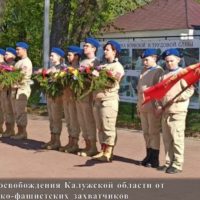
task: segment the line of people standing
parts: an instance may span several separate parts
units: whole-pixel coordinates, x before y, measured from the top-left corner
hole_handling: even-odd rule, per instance
[[[97,60],[96,53],[100,45],[99,41],[92,37],[86,38],[82,49],[77,46],[67,46],[67,57],[69,65],[64,64],[65,53],[61,48],[55,47],[51,49],[49,61],[50,59],[51,66],[46,70],[46,74],[57,72],[63,69],[72,67],[78,70],[85,67],[95,67],[104,68],[110,70],[115,78],[115,84],[110,88],[92,93],[80,100],[76,100],[70,88],[66,87],[63,92],[63,95],[53,98],[47,95],[47,107],[49,118],[50,140],[46,143],[42,145],[42,148],[50,150],[57,150],[70,153],[75,153],[81,156],[88,156],[102,161],[109,162],[112,160],[114,146],[116,145],[117,134],[116,129],[116,122],[118,110],[119,98],[118,93],[119,87],[119,83],[124,74],[123,66],[119,63],[118,58],[121,48],[118,42],[111,40],[104,45],[104,54],[106,62],[102,65],[98,59]],[[12,48],[12,51],[7,48],[5,53],[12,53],[12,59],[8,62],[5,55],[3,55],[7,65],[8,65],[22,69],[22,73],[26,73],[22,85],[4,89],[6,91],[2,91],[7,99],[7,101],[3,100],[3,102],[9,103],[6,111],[1,113],[6,113],[7,116],[10,113],[9,108],[11,108],[12,114],[9,123],[6,119],[6,130],[1,132],[1,137],[10,137],[14,139],[27,139],[27,133],[26,129],[27,123],[27,118],[26,107],[28,98],[30,95],[30,79],[32,72],[32,65],[27,56],[28,43],[21,42],[17,43],[16,50]],[[61,146],[60,136],[62,129],[62,124],[63,110],[64,112],[68,135],[68,144]],[[79,142],[80,132],[85,142],[85,149],[80,149],[78,144]],[[97,146],[97,133],[101,144],[101,149],[98,153]],[[16,121],[19,133],[15,134],[14,127],[14,121]],[[16,56],[22,58],[16,63],[14,63]],[[44,69],[40,69],[35,73],[41,73]],[[82,61],[81,59],[82,55],[86,56]],[[25,53],[21,56],[21,51]]]
[[[47,105],[49,117],[50,137],[50,141],[41,146],[49,150],[57,150],[70,153],[75,153],[81,156],[89,156],[95,159],[108,162],[112,160],[113,152],[117,139],[116,124],[119,102],[119,84],[124,74],[123,66],[119,63],[118,59],[121,48],[118,42],[111,40],[104,45],[104,56],[107,62],[102,66],[96,56],[96,52],[101,44],[94,38],[86,38],[83,46],[83,50],[76,46],[69,46],[67,49],[67,58],[71,67],[78,69],[85,67],[99,67],[111,70],[116,79],[115,85],[111,88],[91,93],[83,99],[76,101],[71,90],[67,88],[63,91],[63,95],[55,98],[47,97]],[[157,49],[148,49],[143,52],[142,56],[144,67],[139,78],[138,89],[138,102],[137,107],[142,126],[146,148],[146,156],[139,164],[148,167],[152,167],[170,174],[182,172],[184,157],[184,138],[185,122],[189,100],[195,89],[191,86],[178,97],[172,101],[170,100],[188,85],[182,80],[178,81],[174,87],[169,91],[162,101],[153,101],[142,106],[143,98],[143,93],[145,89],[172,75],[178,73],[181,69],[178,65],[181,58],[180,52],[176,49],[168,49],[162,55],[167,67],[166,71],[156,64],[159,55]],[[16,49],[9,47],[6,50],[0,49],[0,63],[20,68],[25,75],[22,85],[16,85],[11,88],[5,88],[0,91],[2,108],[4,109],[0,114],[0,127],[1,137],[10,137],[14,139],[27,139],[27,115],[26,111],[27,101],[31,92],[30,88],[32,69],[32,64],[27,54],[28,44],[23,42],[16,43]],[[67,66],[63,63],[65,56],[65,52],[61,49],[57,47],[52,47],[50,55],[51,66],[46,72],[46,74],[59,71]],[[160,139],[161,126],[162,128],[166,158],[166,162],[164,166],[159,166]],[[62,128],[62,118],[64,110],[65,119],[68,132],[68,144],[62,147],[60,139]],[[81,132],[85,142],[85,148],[80,150],[78,145],[80,134]],[[97,141],[97,132],[102,149],[98,152],[96,143]],[[16,122],[18,130],[16,135],[14,128]],[[3,125],[5,119],[6,130],[3,132]],[[21,59],[15,63],[16,55]],[[81,60],[82,54],[84,54],[85,59]],[[43,71],[40,68],[38,72]],[[167,107],[164,106],[168,103]]]
[[[104,47],[105,58],[107,61],[104,65],[100,65],[100,61],[96,58],[96,53],[100,44],[95,38],[86,38],[83,46],[83,50],[76,46],[69,46],[67,49],[67,56],[70,66],[79,69],[85,67],[100,67],[112,70],[113,74],[116,78],[116,82],[113,88],[91,93],[82,99],[76,101],[71,90],[66,88],[63,95],[54,99],[47,97],[47,102],[50,124],[50,141],[43,145],[42,147],[48,149],[52,149],[70,153],[75,153],[84,157],[89,156],[99,160],[108,162],[112,160],[114,146],[116,145],[116,122],[118,110],[118,104],[119,98],[118,93],[119,87],[119,83],[124,74],[124,70],[117,58],[121,50],[119,43],[112,40],[107,42]],[[61,64],[65,54],[62,49],[54,47],[51,51],[50,60],[53,66],[48,69],[46,73],[57,72],[64,66]],[[61,148],[60,136],[62,128],[62,112],[63,108],[68,131],[68,144],[62,147]],[[85,142],[85,149],[80,149],[78,145],[80,134],[81,132]],[[98,152],[97,147],[97,131],[102,148],[99,154]],[[80,59],[83,52],[85,59],[81,60]],[[41,72],[41,68],[39,72]]]

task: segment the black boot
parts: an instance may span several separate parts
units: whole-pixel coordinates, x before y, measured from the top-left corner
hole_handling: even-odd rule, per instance
[[[151,155],[148,163],[146,163],[146,167],[158,168],[159,166],[159,150],[153,149],[151,149]]]
[[[146,166],[147,163],[150,162],[150,157],[152,148],[151,150],[151,148],[147,148],[146,150],[147,154],[146,152],[146,157],[141,161],[138,163],[141,165]]]

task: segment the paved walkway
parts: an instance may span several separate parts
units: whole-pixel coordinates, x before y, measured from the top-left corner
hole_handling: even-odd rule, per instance
[[[118,141],[114,153],[115,155],[112,163],[98,163],[87,158],[80,157],[76,155],[58,152],[59,151],[54,151],[42,150],[40,147],[42,143],[48,141],[49,137],[48,118],[44,117],[30,115],[29,117],[28,134],[28,140],[21,141],[17,141],[9,139],[0,139],[0,178],[108,178],[159,178],[163,179],[174,178],[200,178],[200,158],[199,154],[200,150],[200,141],[188,137],[185,142],[186,149],[185,154],[185,161],[183,173],[172,175],[157,171],[157,170],[136,165],[136,161],[142,159],[145,154],[144,142],[142,133],[134,130],[120,129],[118,131]],[[67,132],[64,126],[62,134],[62,144],[65,145],[67,141]],[[164,161],[164,155],[163,144],[161,144],[161,151],[160,158],[162,164]],[[84,143],[82,137],[80,140],[80,146],[83,147]]]

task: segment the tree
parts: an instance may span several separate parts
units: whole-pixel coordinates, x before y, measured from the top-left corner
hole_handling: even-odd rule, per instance
[[[95,36],[99,35],[101,28],[110,22],[116,17],[123,14],[128,11],[134,10],[141,5],[150,1],[148,0],[51,0],[50,15],[50,25],[51,29],[50,42],[51,42],[50,46],[57,46],[65,49],[68,44],[75,44],[79,45],[84,38],[88,36]],[[23,0],[0,0],[0,15],[3,10],[3,17],[0,21],[0,47],[15,46],[16,41],[27,41],[30,45],[29,55],[35,66],[41,67],[42,59],[43,20],[44,0]]]
[[[27,41],[30,45],[29,55],[35,67],[41,65],[41,55],[42,43],[43,21],[43,0],[38,0],[36,4],[34,0],[7,0],[5,6],[4,15],[0,25],[0,46],[3,47],[12,46],[14,47],[17,41]]]
[[[67,1],[61,0],[59,1],[53,1],[54,5],[53,20],[51,35],[51,44],[58,44],[63,47],[70,44],[79,44],[85,37],[93,35],[99,35],[101,28],[111,21],[116,17],[123,14],[128,11],[131,11],[144,4],[149,2],[149,0],[116,0],[69,0]],[[64,26],[61,26],[61,22],[62,24],[64,20],[68,20],[68,23],[65,21]]]
[[[6,0],[0,0],[0,22],[3,16],[5,6],[6,2]]]
[[[71,1],[69,0],[61,0],[59,1],[54,1],[53,8],[52,26],[51,31],[50,39],[51,43],[50,45],[51,47],[54,46],[64,47],[65,42],[66,44],[68,33],[68,29],[70,21],[71,7]]]

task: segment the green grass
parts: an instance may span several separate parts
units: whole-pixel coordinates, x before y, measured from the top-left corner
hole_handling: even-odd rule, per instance
[[[123,102],[120,102],[119,106],[119,110],[117,122],[117,126],[119,127],[123,127],[132,128],[141,129],[140,120],[137,116],[136,109],[136,104],[127,103]]]
[[[123,102],[120,102],[119,111],[118,115],[117,126],[121,127],[125,127],[132,128],[141,129],[141,125],[140,120],[137,116],[136,111],[136,104],[127,103]],[[189,111],[188,109],[188,113],[186,121],[186,131],[190,133],[200,133],[200,110],[194,110],[190,109]]]
[[[141,123],[136,113],[136,104],[127,103],[123,102],[120,102],[119,107],[119,111],[117,121],[117,127],[122,127],[134,129],[140,129],[141,131]],[[186,121],[186,135],[191,136],[193,136],[193,134],[198,134],[199,137],[200,133],[200,110],[189,110],[188,113]],[[33,94],[29,100],[29,106],[32,107],[33,105],[37,105],[39,101],[39,95],[38,91],[35,91],[31,94]],[[47,113],[46,106],[38,106],[40,107],[30,109],[30,112],[37,112],[38,114],[47,115]]]
[[[189,110],[188,113],[186,121],[186,129],[190,131],[200,132],[200,110]]]

